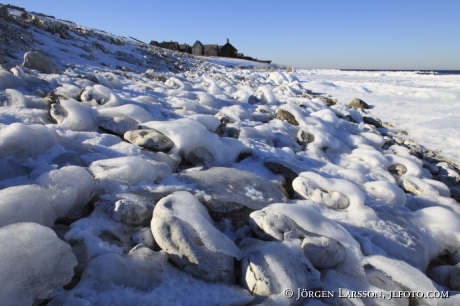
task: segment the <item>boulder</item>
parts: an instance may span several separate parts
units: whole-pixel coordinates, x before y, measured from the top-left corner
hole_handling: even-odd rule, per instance
[[[315,268],[320,269],[330,269],[334,267],[345,260],[346,252],[344,246],[338,241],[334,239],[328,237],[311,234],[306,236],[302,242],[301,246],[304,251],[305,255],[310,261]]]
[[[129,131],[137,129],[139,124],[137,121],[127,116],[121,115],[112,116],[106,115],[100,115],[95,118],[99,127],[103,129],[118,135],[122,136]]]
[[[275,173],[280,174],[285,178],[285,182],[284,187],[290,196],[294,195],[294,191],[292,187],[292,183],[295,178],[304,170],[298,166],[285,161],[281,159],[269,159],[264,162],[265,166],[271,171]]]
[[[368,104],[362,100],[358,98],[356,98],[352,100],[348,105],[349,108],[360,109],[368,109],[370,108]]]
[[[121,199],[116,202],[114,208],[112,215],[112,219],[117,222],[119,222],[136,227],[136,226],[140,226],[147,225],[151,219],[153,208],[153,203],[149,202],[146,198],[133,194],[120,194]]]
[[[285,202],[285,197],[275,184],[259,176],[249,172],[232,168],[214,167],[207,170],[201,171],[193,171],[186,173],[182,173],[177,177],[181,180],[193,185],[197,190],[196,195],[200,201],[208,208],[209,212],[214,219],[219,220],[223,218],[230,218],[234,224],[246,224],[250,213],[255,210],[261,209],[271,203]]]
[[[45,55],[39,52],[35,51],[31,51],[24,54],[24,61],[22,65],[27,68],[34,69],[47,74],[60,74],[61,72],[58,66],[50,59]]]
[[[226,236],[215,227],[213,221],[204,207],[194,196],[187,192],[176,192],[159,201],[155,207],[151,223],[153,237],[158,244],[169,256],[176,266],[198,278],[211,282],[234,283],[234,257],[240,257],[239,248]]]
[[[328,97],[320,97],[320,98],[328,107],[333,106],[337,104],[334,100]]]
[[[350,200],[346,195],[341,192],[332,190],[325,190],[316,184],[313,180],[303,177],[297,177],[293,182],[293,188],[299,198],[309,199],[318,203],[326,206],[333,209],[342,209],[347,208],[350,204]]]
[[[293,125],[298,126],[299,124],[298,122],[292,114],[286,110],[282,109],[278,109],[276,113],[276,119],[283,120],[284,120],[288,122]]]
[[[136,244],[142,244],[149,248],[153,250],[156,246],[154,238],[151,230],[150,227],[146,227],[142,228],[132,236],[132,241]]]
[[[173,148],[174,144],[172,140],[160,131],[153,129],[143,129],[141,130],[137,130],[127,131],[124,135],[124,139],[134,144],[150,150],[166,152]]]
[[[249,238],[243,240],[239,245],[242,250],[246,255],[241,262],[241,284],[254,295],[259,297],[268,297],[274,295],[282,294],[286,288],[309,288],[310,282],[310,276],[308,271],[313,271],[314,267],[310,267],[305,263],[300,261],[296,255],[284,244],[280,242],[265,242]]]
[[[315,268],[322,269],[327,269],[332,268],[345,260],[346,254],[345,248],[341,243],[334,239],[308,232],[299,226],[295,221],[281,213],[269,208],[268,208],[251,213],[249,222],[252,230],[261,238],[266,240],[287,241],[299,240],[305,255],[310,261]]]

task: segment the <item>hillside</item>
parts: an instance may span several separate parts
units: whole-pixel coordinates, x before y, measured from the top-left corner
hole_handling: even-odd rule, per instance
[[[457,305],[460,301],[460,238],[459,175],[455,164],[405,138],[407,134],[369,114],[373,107],[357,98],[348,105],[339,103],[326,93],[309,90],[295,69],[235,59],[197,57],[167,50],[16,7],[0,6],[0,305],[435,305]]]

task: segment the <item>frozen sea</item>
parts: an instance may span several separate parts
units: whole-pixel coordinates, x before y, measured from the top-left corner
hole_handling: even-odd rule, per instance
[[[352,71],[330,70],[298,70],[299,78],[304,86],[316,92],[324,92],[337,99],[339,103],[346,104],[356,97],[360,98],[375,107],[369,111],[369,115],[377,117],[386,122],[394,122],[398,124],[397,129],[406,131],[409,137],[431,150],[441,150],[443,155],[460,163],[460,74],[419,74],[415,71]]]

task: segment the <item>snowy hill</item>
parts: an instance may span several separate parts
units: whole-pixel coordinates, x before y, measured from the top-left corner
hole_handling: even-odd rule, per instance
[[[414,142],[401,128],[372,116],[379,112],[360,99],[340,103],[327,95],[344,84],[314,79],[320,73],[337,77],[337,72],[289,71],[281,67],[234,59],[197,57],[164,49],[11,6],[0,7],[0,305],[418,305],[458,305],[460,285],[460,177],[457,164]]]

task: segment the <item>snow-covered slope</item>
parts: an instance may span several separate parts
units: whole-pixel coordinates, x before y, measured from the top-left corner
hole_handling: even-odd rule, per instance
[[[0,305],[256,305],[413,305],[458,305],[460,284],[460,214],[458,186],[460,179],[456,163],[418,145],[402,128],[378,120],[380,104],[372,109],[347,107],[326,96],[330,93],[345,99],[368,97],[366,93],[346,97],[346,85],[337,93],[329,81],[315,78],[312,71],[286,71],[277,66],[238,60],[198,57],[157,48],[137,41],[5,5],[0,8],[0,284]],[[404,107],[417,115],[417,107]],[[380,119],[390,121],[384,110]]]

